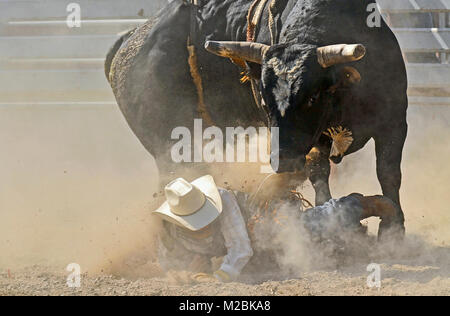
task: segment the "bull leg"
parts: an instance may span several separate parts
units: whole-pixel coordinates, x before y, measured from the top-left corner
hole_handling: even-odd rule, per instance
[[[377,169],[377,175],[382,189],[383,195],[389,198],[399,206],[399,210],[392,222],[380,222],[379,236],[386,235],[388,231],[392,231],[403,236],[405,231],[404,220],[404,214],[401,208],[399,192],[402,178],[401,169],[402,152],[407,133],[407,123],[405,122],[395,129],[375,137],[376,155],[377,161],[376,165]]]
[[[312,149],[307,158],[307,169],[309,173],[309,179],[315,191],[315,202],[316,206],[321,205],[328,201],[332,198],[329,185],[330,167],[329,155],[330,153],[330,146],[326,144],[322,144]]]

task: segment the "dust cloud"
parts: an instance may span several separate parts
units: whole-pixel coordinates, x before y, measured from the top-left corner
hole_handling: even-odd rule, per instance
[[[403,178],[401,192],[401,201],[406,220],[407,233],[423,236],[427,241],[436,245],[450,245],[450,233],[448,229],[450,222],[450,198],[448,194],[450,186],[450,169],[448,163],[450,155],[450,108],[445,106],[410,106],[408,113],[409,130],[404,150],[402,166]],[[381,189],[376,178],[376,161],[374,144],[371,140],[363,150],[345,158],[342,164],[335,167],[331,180],[331,187],[333,196],[340,196],[354,192],[358,192],[366,195],[381,194]]]
[[[376,242],[379,218],[366,219],[361,223],[367,227],[369,235],[366,239],[351,234],[339,237],[345,244],[345,253],[339,254],[331,243],[323,245],[312,244],[301,229],[295,215],[298,210],[292,210],[286,205],[284,210],[279,210],[289,217],[284,227],[268,240],[264,238],[268,231],[260,233],[261,240],[269,244],[275,243],[278,250],[276,259],[286,275],[297,276],[301,273],[319,269],[333,269],[345,266],[351,266],[359,262],[402,262],[416,266],[437,265],[450,276],[450,233],[448,229],[450,222],[450,198],[448,194],[450,183],[450,169],[447,164],[450,153],[450,108],[443,106],[410,106],[408,113],[409,132],[405,146],[402,166],[403,178],[401,193],[401,200],[406,219],[407,236],[401,246],[394,240],[381,243]],[[332,166],[330,181],[332,195],[336,198],[356,192],[367,196],[382,194],[376,174],[376,160],[374,143],[372,139],[364,149],[345,158],[341,164]],[[314,191],[310,182],[304,182],[299,189],[309,201],[314,201]]]
[[[450,222],[450,212],[448,191],[450,186],[450,169],[447,164],[450,153],[450,108],[443,106],[411,106],[408,112],[409,133],[405,146],[402,168],[403,178],[401,193],[401,200],[406,219],[407,236],[401,246],[394,240],[378,243],[374,240],[377,234],[379,218],[371,218],[362,222],[368,227],[369,237],[366,239],[360,239],[350,236],[343,238],[350,254],[344,261],[329,255],[329,249],[322,249],[316,246],[312,247],[297,228],[289,225],[279,235],[282,253],[278,259],[286,269],[302,272],[320,268],[329,269],[345,266],[349,267],[359,262],[380,262],[393,264],[401,262],[397,267],[403,274],[407,269],[425,267],[436,269],[448,280],[450,273],[450,233],[448,229]],[[330,180],[332,195],[338,197],[357,192],[366,195],[382,194],[376,175],[376,162],[374,142],[370,141],[363,150],[345,158],[341,164],[332,166],[332,174]],[[300,188],[307,199],[314,200],[314,192],[310,183],[306,182]],[[417,282],[414,276],[409,282]]]
[[[156,230],[154,220],[150,213],[151,209],[152,193],[156,190],[158,178],[153,159],[141,146],[129,129],[117,108],[113,106],[94,106],[89,108],[81,106],[43,106],[7,106],[0,108],[0,142],[2,149],[0,160],[0,253],[0,268],[15,268],[23,265],[40,264],[63,266],[73,262],[81,265],[82,271],[97,271],[114,266],[118,257],[137,249],[150,256],[154,250],[154,234]]]
[[[67,264],[74,262],[81,265],[82,271],[94,273],[104,271],[130,276],[154,276],[161,272],[149,264],[155,253],[155,235],[160,225],[150,213],[155,206],[152,195],[157,189],[158,175],[154,160],[144,149],[130,130],[118,109],[114,106],[56,106],[4,106],[0,108],[0,141],[2,152],[0,159],[0,270],[33,265],[52,265],[64,269]],[[404,153],[402,197],[408,236],[401,256],[440,260],[440,264],[448,268],[448,248],[450,244],[450,234],[448,230],[450,219],[448,190],[450,186],[450,169],[447,161],[450,156],[450,107],[422,107],[412,106],[409,110],[409,133]],[[342,164],[333,167],[331,185],[333,197],[338,197],[356,192],[368,195],[381,194],[375,171],[375,159],[373,141],[363,150],[345,158]],[[309,270],[317,266],[317,262],[327,257],[314,257],[308,245],[299,241],[303,236],[289,233],[298,229],[290,227],[279,240],[284,248],[284,255],[280,260],[291,269]],[[311,186],[306,182],[301,188],[309,200],[314,200]],[[376,220],[371,220],[368,227],[372,235],[376,234]],[[384,254],[377,252],[371,258],[386,258]],[[222,185],[224,179],[217,179],[218,184]],[[135,268],[127,270],[127,263]]]

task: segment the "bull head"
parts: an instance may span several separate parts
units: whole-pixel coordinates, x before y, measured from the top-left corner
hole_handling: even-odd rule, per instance
[[[272,127],[279,127],[279,152],[273,154],[278,156],[279,166],[276,172],[291,172],[303,169],[306,156],[321,136],[323,130],[327,128],[327,117],[335,92],[341,87],[347,88],[352,84],[361,81],[361,76],[356,69],[345,64],[358,61],[366,55],[366,48],[361,44],[340,44],[321,47],[305,44],[279,44],[272,46],[249,42],[222,42],[208,41],[205,45],[206,50],[221,57],[244,60],[261,65],[261,72],[260,89],[263,100],[268,109]]]

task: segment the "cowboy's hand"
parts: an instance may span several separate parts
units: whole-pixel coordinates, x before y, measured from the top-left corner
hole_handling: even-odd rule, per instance
[[[205,273],[197,273],[192,276],[192,280],[197,283],[212,283],[219,282],[219,280],[213,275]]]
[[[185,285],[192,284],[193,282],[192,276],[192,272],[186,271],[181,271],[169,270],[166,275],[170,284],[173,285]]]
[[[219,270],[223,263],[224,259],[223,255],[222,257],[213,257],[210,259],[211,263],[211,265],[212,271],[216,271]]]
[[[205,272],[210,271],[210,261],[207,257],[199,255],[196,255],[193,259],[189,266],[188,270],[194,272]]]

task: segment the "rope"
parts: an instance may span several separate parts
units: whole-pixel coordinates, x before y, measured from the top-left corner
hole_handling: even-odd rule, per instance
[[[262,16],[266,4],[268,0],[254,0],[254,1],[250,7],[249,10],[247,17],[248,28],[247,29],[247,41],[252,42],[254,42],[256,38],[256,34],[255,36],[257,26],[258,26]],[[256,12],[254,14],[254,12],[256,8]]]
[[[302,205],[304,209],[311,208],[313,208],[314,207],[312,203],[304,197],[302,193],[298,192],[299,191],[292,190],[291,192],[294,196],[296,198],[301,201]]]
[[[188,59],[188,63],[190,68],[190,73],[194,84],[196,88],[198,99],[197,111],[200,115],[203,120],[210,126],[214,125],[210,115],[204,102],[204,95],[203,84],[201,76],[199,72],[197,56],[195,52],[195,45],[189,45],[189,39],[188,41],[187,48],[189,55]]]
[[[247,16],[247,42],[255,42],[256,38],[256,30],[261,20],[266,5],[268,0],[254,0],[249,9]],[[259,88],[255,80],[250,78],[244,71],[244,75],[241,79],[242,83],[249,81],[251,82],[251,87],[254,100],[258,109],[262,109],[268,117],[268,111],[263,103],[259,89]],[[269,9],[269,23],[270,28],[271,40],[272,46],[274,42],[273,33],[274,33],[272,29],[274,24],[272,11],[273,10]],[[274,7],[276,0],[272,0],[270,7]],[[271,19],[273,24],[270,24]],[[246,66],[245,60],[243,63]],[[246,69],[246,67],[243,68]]]
[[[276,0],[272,0],[269,7],[269,29],[271,37],[271,45],[275,45],[276,36],[275,31],[276,31],[275,28],[274,14],[276,9]]]
[[[197,31],[196,15],[198,9],[202,4],[202,0],[190,0],[191,9],[190,16],[190,34],[187,41],[188,58],[188,62],[192,79],[196,89],[198,99],[197,110],[200,116],[207,125],[212,126],[214,125],[213,121],[209,113],[204,101],[204,93],[202,77],[201,76],[198,65],[198,60],[194,44],[197,42],[197,37],[196,39]]]
[[[264,184],[270,177],[275,176],[275,174],[269,174],[262,180],[254,194],[251,194],[249,198],[249,205],[254,205],[257,196]]]

